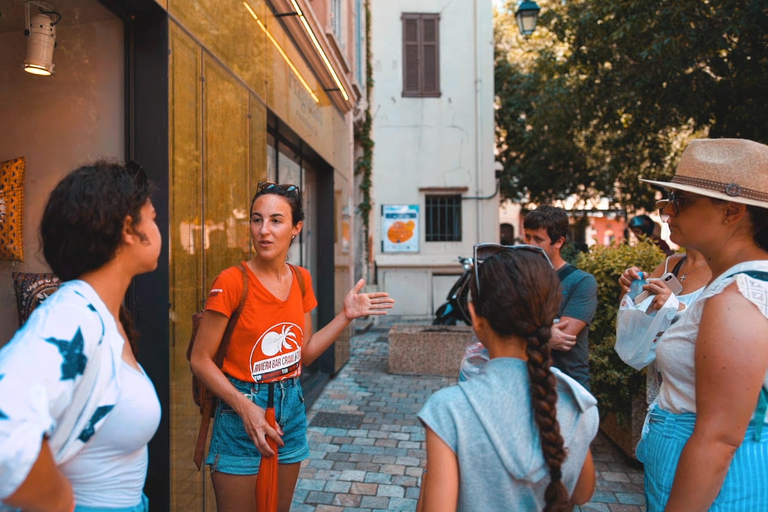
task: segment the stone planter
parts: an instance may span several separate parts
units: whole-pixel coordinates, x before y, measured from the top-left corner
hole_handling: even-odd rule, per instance
[[[636,462],[635,449],[640,439],[643,425],[647,410],[647,406],[645,392],[634,397],[632,401],[632,408],[631,417],[625,423],[619,422],[615,413],[609,413],[601,416],[600,429],[630,458]]]
[[[472,338],[473,330],[468,326],[442,326],[403,324],[396,324],[391,327],[388,335],[389,345],[389,372],[396,374],[433,375],[458,378],[460,365],[465,347],[469,344]]]

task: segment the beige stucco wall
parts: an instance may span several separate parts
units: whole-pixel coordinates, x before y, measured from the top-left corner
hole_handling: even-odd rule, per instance
[[[379,285],[398,300],[392,314],[408,317],[428,317],[443,300],[454,278],[444,274],[461,273],[457,256],[471,256],[474,243],[499,240],[498,198],[462,201],[462,242],[425,242],[425,192],[419,188],[457,188],[465,197],[492,196],[496,187],[494,172],[494,109],[492,0],[393,0],[385,2],[372,2],[372,43],[375,86],[372,101],[374,115],[373,134],[376,145],[374,152],[373,204],[371,223]],[[439,13],[440,98],[411,98],[402,96],[402,13]],[[381,243],[381,205],[420,205],[420,245],[418,253],[383,253]]]
[[[2,122],[0,141],[0,161],[23,156],[26,162],[23,238],[24,262],[0,261],[0,346],[8,341],[18,327],[16,306],[11,273],[16,271],[33,272],[49,271],[38,245],[38,227],[48,194],[63,175],[80,164],[102,158],[124,159],[124,120],[123,23],[115,18],[116,21],[58,26],[58,45],[54,53],[55,75],[51,77],[34,76],[22,71],[26,48],[26,40],[21,31],[0,33],[0,118]]]

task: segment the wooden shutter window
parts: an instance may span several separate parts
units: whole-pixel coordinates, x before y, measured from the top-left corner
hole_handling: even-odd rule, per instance
[[[404,60],[403,73],[403,94],[414,95],[418,95],[421,88],[420,77],[420,55],[419,19],[415,17],[406,16],[403,17],[403,56]]]
[[[408,13],[402,15],[403,25],[403,97],[440,97],[439,62],[439,14],[424,14]]]

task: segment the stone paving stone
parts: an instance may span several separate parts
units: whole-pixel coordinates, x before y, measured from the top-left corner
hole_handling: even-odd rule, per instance
[[[310,491],[304,501],[307,504],[328,504],[332,503],[335,496],[334,493],[318,491]]]
[[[348,493],[352,485],[352,482],[336,481],[328,481],[323,489],[327,492],[337,493]]]
[[[383,496],[397,498],[401,498],[405,496],[405,491],[404,487],[397,485],[378,485],[377,496]]]
[[[360,502],[361,507],[366,507],[380,509],[388,510],[389,501],[389,497],[369,496],[364,496]]]
[[[350,507],[356,507],[360,504],[362,497],[361,495],[349,494],[337,494],[333,501],[333,505],[335,505],[349,508]]]
[[[431,376],[413,376],[391,375],[387,373],[388,349],[385,327],[376,327],[351,339],[351,359],[327,385],[308,414],[308,436],[311,450],[309,459],[303,463],[291,512],[413,512],[420,492],[420,480],[426,458],[424,430],[416,415],[429,396],[439,389],[455,383],[455,379]],[[592,445],[597,477],[597,490],[592,501],[573,510],[577,512],[644,512],[643,473],[637,462],[633,463],[600,433]],[[337,413],[341,411],[361,415],[359,428],[351,429],[311,426],[311,421],[318,412]]]

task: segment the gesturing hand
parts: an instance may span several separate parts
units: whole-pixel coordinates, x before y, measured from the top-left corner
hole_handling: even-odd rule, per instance
[[[383,315],[387,314],[387,309],[391,309],[395,301],[385,292],[363,293],[359,293],[365,284],[364,280],[360,279],[352,290],[349,291],[344,300],[344,316],[348,321],[370,315]]]

